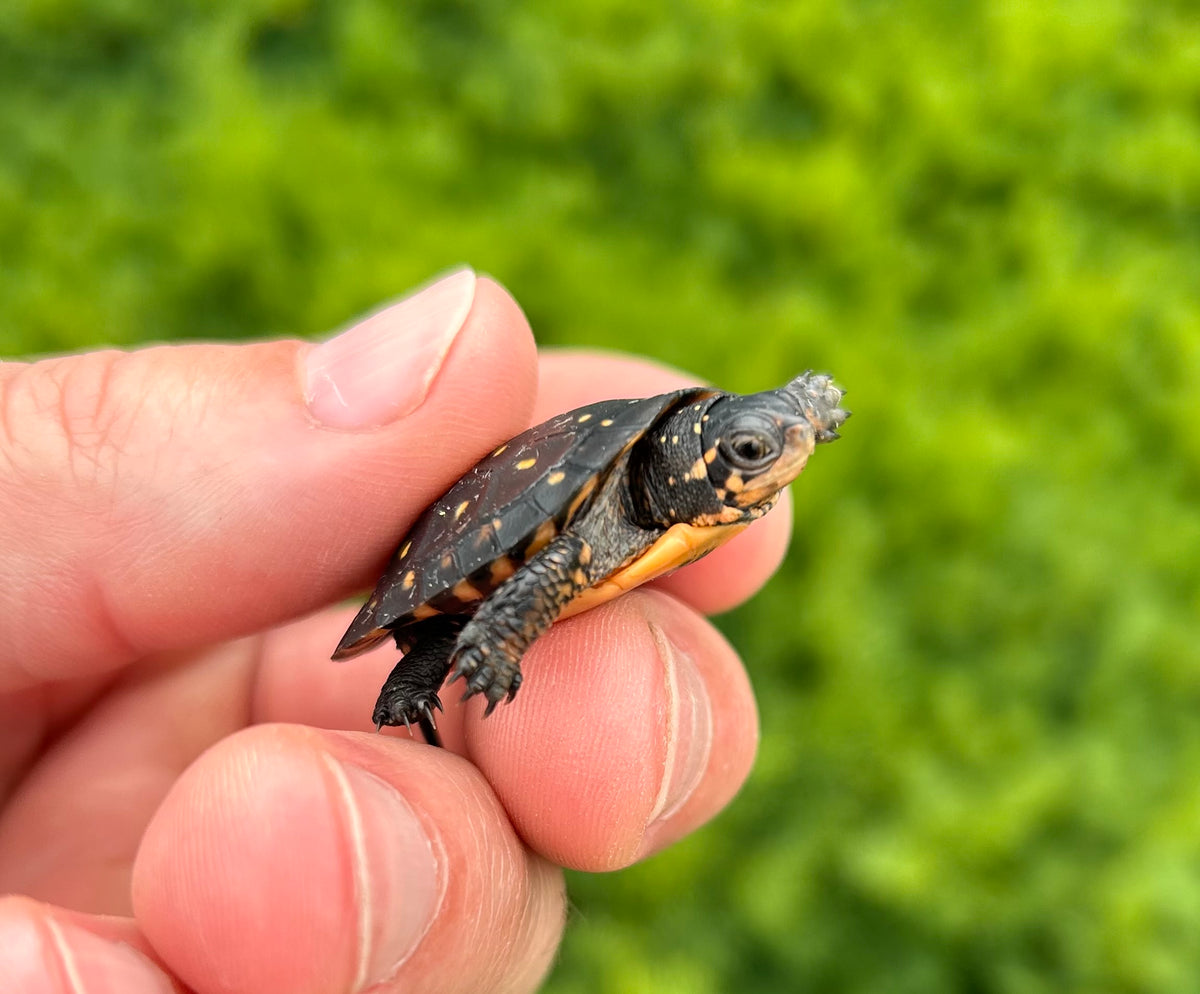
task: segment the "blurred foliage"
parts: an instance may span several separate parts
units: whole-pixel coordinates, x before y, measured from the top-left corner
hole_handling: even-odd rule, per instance
[[[576,919],[549,991],[775,992],[1194,992],[1200,985],[1200,430],[1200,11],[1195,3],[1116,0],[753,3],[610,0],[523,4],[362,0],[9,0],[0,9],[0,351],[22,353],[168,338],[320,333],[446,267],[466,260],[512,287],[542,340],[645,351],[737,389],[760,389],[807,365],[830,369],[849,387],[857,417],[796,488],[798,532],[787,566],[762,596],[721,622],[753,666],[765,737],[749,786],[718,823],[669,853],[617,876],[571,878]]]

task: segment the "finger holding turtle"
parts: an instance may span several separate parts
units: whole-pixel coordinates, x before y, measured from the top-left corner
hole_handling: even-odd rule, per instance
[[[385,989],[532,991],[552,959],[564,918],[561,873],[553,863],[599,869],[624,865],[674,840],[717,812],[746,776],[756,743],[753,701],[739,660],[704,619],[672,597],[639,592],[554,626],[524,657],[531,673],[516,706],[485,720],[447,700],[446,750],[350,731],[370,727],[363,706],[392,662],[384,656],[336,667],[323,656],[350,619],[346,608],[317,610],[369,582],[389,541],[476,459],[530,422],[535,368],[532,340],[518,308],[498,286],[465,270],[358,324],[331,351],[291,342],[150,349],[4,366],[12,447],[0,528],[11,577],[0,604],[0,792],[0,888],[34,897],[0,900],[0,975],[26,950],[26,971],[68,962],[98,988],[118,969],[124,991],[137,970],[152,990],[174,983],[197,991],[348,990],[379,980]],[[741,576],[779,556],[782,533],[762,523],[724,549]],[[584,382],[604,360],[580,358],[556,382]],[[683,599],[698,604],[701,585],[684,571],[676,577]],[[627,359],[628,377],[659,375]],[[635,394],[647,396],[680,386],[663,381]]]

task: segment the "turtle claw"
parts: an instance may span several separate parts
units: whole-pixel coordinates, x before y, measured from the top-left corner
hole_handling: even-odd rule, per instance
[[[485,691],[488,703],[484,713],[484,718],[491,714],[499,703],[506,698],[511,702],[520,683],[521,675],[519,670],[513,677],[507,689],[502,683],[493,683]]]
[[[500,701],[506,698],[511,702],[521,682],[521,674],[518,664],[509,660],[501,653],[491,654],[481,647],[469,645],[460,649],[456,654],[450,680],[465,678],[466,687],[461,700],[466,701],[478,694],[483,694],[489,701],[483,716],[489,716]]]
[[[436,693],[425,691],[415,693],[404,689],[386,686],[380,694],[372,716],[378,732],[384,725],[396,726],[403,725],[411,736],[413,733],[413,724],[424,719],[436,730],[436,723],[434,719],[434,709],[442,710],[442,705]]]

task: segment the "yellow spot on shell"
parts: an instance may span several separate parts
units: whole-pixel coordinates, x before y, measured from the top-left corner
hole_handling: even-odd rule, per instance
[[[547,476],[547,483],[550,485],[556,485],[562,482],[565,478],[565,473],[560,471],[556,471]]]
[[[460,581],[453,587],[451,592],[454,597],[465,603],[483,599],[483,594],[466,579]]]
[[[591,419],[592,415],[590,414],[583,414],[577,418],[578,423],[584,423]]]
[[[546,520],[536,531],[526,550],[526,555],[531,556],[535,554],[547,545],[557,534],[557,528],[554,520]]]
[[[492,526],[495,530],[499,531],[501,529],[503,522],[500,518],[496,517],[492,519]]]
[[[490,567],[490,576],[492,584],[497,585],[512,576],[516,568],[511,559],[507,557],[503,557],[493,562]]]
[[[455,510],[454,517],[457,521],[465,512],[469,506],[469,501],[462,501]]]
[[[498,456],[504,452],[507,447],[507,443],[505,443],[496,448],[492,453],[492,456]]]
[[[406,590],[411,589],[415,582],[415,571],[409,570],[404,576],[402,582],[402,588]]]
[[[528,458],[518,462],[515,467],[519,470],[525,470],[534,466],[537,462],[536,458]]]
[[[408,553],[411,547],[411,541],[407,541],[400,550],[399,554],[399,558],[404,558]]]
[[[567,515],[568,519],[573,518],[576,513],[583,504],[590,496],[594,490],[597,482],[596,477],[590,477],[572,500],[568,508]]]
[[[603,419],[600,423],[601,426],[607,427],[613,424],[613,419]]]

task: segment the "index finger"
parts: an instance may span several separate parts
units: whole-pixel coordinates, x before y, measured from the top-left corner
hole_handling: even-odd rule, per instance
[[[514,302],[498,285],[462,269],[317,347],[298,342],[163,347],[0,365],[0,681],[0,691],[103,673],[152,652],[193,647],[257,631],[330,602],[369,582],[413,518],[488,449],[525,427],[534,398],[536,352],[528,325]]]

